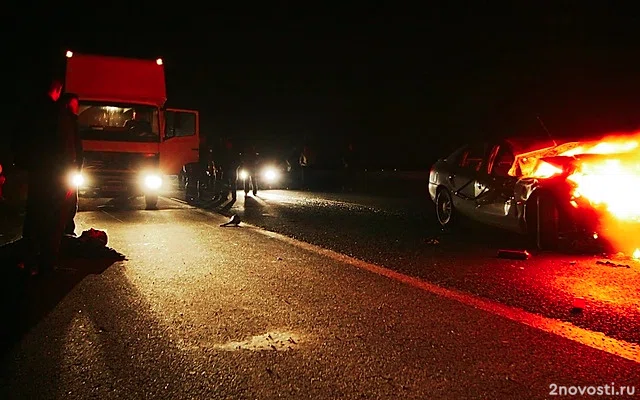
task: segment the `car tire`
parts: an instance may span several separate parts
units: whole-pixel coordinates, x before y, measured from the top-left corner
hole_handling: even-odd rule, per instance
[[[557,201],[549,194],[542,193],[536,197],[536,210],[534,224],[534,238],[536,247],[540,250],[554,250],[558,249],[560,229],[560,210]]]
[[[153,210],[157,209],[158,195],[156,194],[148,194],[150,195],[145,195],[145,201],[146,209],[149,210]]]
[[[446,189],[443,188],[438,190],[436,197],[435,203],[436,207],[436,215],[438,222],[442,228],[449,228],[454,225],[455,219],[455,210],[453,204],[453,199],[450,192]]]

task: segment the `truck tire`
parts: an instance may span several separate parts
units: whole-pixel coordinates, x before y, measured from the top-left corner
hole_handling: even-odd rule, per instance
[[[147,194],[149,195],[145,195],[145,201],[146,209],[149,210],[153,210],[157,209],[158,195],[156,194]]]

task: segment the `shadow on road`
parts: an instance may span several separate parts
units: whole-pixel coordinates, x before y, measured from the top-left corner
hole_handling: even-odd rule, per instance
[[[194,367],[180,364],[185,354],[166,336],[166,328],[155,319],[150,305],[126,276],[123,269],[108,267],[125,257],[112,251],[113,257],[93,257],[89,259],[69,254],[62,264],[63,269],[50,278],[38,280],[26,277],[18,271],[3,268],[2,285],[3,297],[9,287],[14,287],[10,304],[3,300],[2,330],[9,335],[3,337],[0,360],[0,398],[67,398],[71,397],[86,398],[110,398],[114,397],[135,398],[149,397],[150,390],[161,392],[163,398],[179,398],[184,395],[184,386],[174,383],[180,380],[172,371],[187,371]],[[3,265],[10,249],[2,247]],[[208,386],[219,390],[219,382]],[[202,397],[213,398],[213,393],[205,393]],[[101,273],[94,279],[88,276]],[[5,279],[9,274],[12,278],[10,282]]]
[[[138,210],[143,203],[140,198],[136,198],[116,197],[108,200],[105,204],[98,206],[99,209],[106,209],[123,211],[130,210]]]
[[[31,277],[21,264],[25,253],[25,245],[21,239],[4,245],[0,249],[0,271],[1,293],[0,318],[2,328],[0,334],[0,355],[4,356],[24,335],[40,321],[80,282],[87,276],[93,274],[100,274],[114,263],[126,259],[123,255],[107,247],[98,248],[81,244],[77,238],[67,238],[64,242],[60,261],[56,270],[51,275]]]

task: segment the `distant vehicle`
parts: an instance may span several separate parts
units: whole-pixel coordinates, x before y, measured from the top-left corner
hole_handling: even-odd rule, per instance
[[[481,223],[531,236],[535,244],[542,249],[555,249],[562,238],[585,235],[596,238],[603,227],[603,220],[611,215],[622,223],[636,223],[640,221],[640,206],[625,207],[620,201],[619,191],[623,182],[612,182],[612,174],[603,170],[624,165],[637,168],[637,153],[631,154],[635,164],[624,162],[630,150],[638,149],[638,141],[614,142],[593,141],[585,142],[569,142],[557,145],[550,140],[527,140],[511,138],[493,142],[473,143],[460,147],[447,157],[436,162],[431,169],[429,179],[429,194],[435,205],[438,222],[443,227],[450,227],[461,214]]]
[[[164,185],[167,176],[178,176],[185,166],[198,163],[200,142],[199,127],[199,115],[197,111],[163,108],[167,99],[163,60],[144,60],[94,55],[75,54],[67,50],[65,91],[77,94],[80,99],[79,126],[85,152],[85,161],[82,175],[73,178],[79,189],[80,195],[121,196],[130,197],[144,195],[147,208],[155,208],[159,192]]]
[[[286,188],[288,184],[291,167],[286,160],[283,160],[275,155],[268,155],[262,156],[258,153],[258,168],[257,173],[258,187],[262,189],[275,189]],[[245,167],[241,166],[238,175],[239,182],[241,187],[246,187],[245,183],[249,177],[248,171]]]

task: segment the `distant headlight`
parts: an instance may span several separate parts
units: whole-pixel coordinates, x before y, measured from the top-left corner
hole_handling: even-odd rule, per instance
[[[162,179],[159,175],[151,174],[150,175],[146,175],[144,179],[144,184],[146,188],[150,189],[155,190],[159,189],[162,185]]]
[[[266,168],[263,172],[263,176],[266,182],[269,183],[273,183],[277,181],[279,177],[279,173],[278,172],[275,168],[269,167],[270,168]]]
[[[78,172],[76,172],[72,174],[70,179],[72,186],[77,187],[78,187],[82,186],[85,182],[84,176],[80,173]]]
[[[241,170],[239,173],[239,175],[240,179],[244,180],[248,178],[248,172],[245,170]]]

